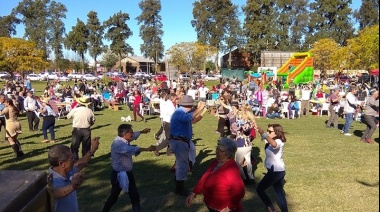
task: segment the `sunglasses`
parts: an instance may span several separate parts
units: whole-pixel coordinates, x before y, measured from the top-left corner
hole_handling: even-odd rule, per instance
[[[275,132],[273,130],[269,130],[268,128],[267,132],[270,133]]]

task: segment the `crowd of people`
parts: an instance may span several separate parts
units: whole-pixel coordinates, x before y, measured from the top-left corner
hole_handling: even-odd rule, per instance
[[[133,173],[133,155],[137,155],[144,151],[150,151],[159,156],[161,150],[166,149],[167,154],[174,154],[175,160],[172,169],[175,173],[174,188],[175,193],[186,197],[186,204],[189,208],[196,196],[202,194],[206,205],[209,211],[242,211],[242,202],[245,192],[245,186],[255,183],[253,166],[257,161],[252,156],[252,142],[259,134],[265,143],[265,166],[268,172],[256,187],[257,193],[269,211],[277,211],[265,191],[272,185],[278,198],[278,204],[281,211],[288,211],[284,189],[285,177],[285,165],[283,159],[283,150],[286,140],[283,127],[278,124],[269,124],[265,130],[257,124],[257,118],[265,117],[269,119],[283,118],[294,119],[308,116],[320,112],[323,103],[329,103],[329,117],[326,128],[338,128],[339,117],[344,117],[346,123],[340,132],[348,137],[352,121],[362,113],[362,119],[367,125],[360,141],[373,144],[371,137],[378,126],[378,92],[375,87],[364,84],[336,85],[328,90],[324,84],[314,83],[299,85],[290,83],[288,92],[282,91],[281,87],[274,84],[264,85],[259,82],[233,80],[224,80],[209,89],[201,79],[186,81],[166,81],[161,83],[145,81],[125,81],[111,82],[107,85],[100,82],[87,83],[81,80],[75,81],[73,87],[60,85],[56,80],[47,86],[42,96],[35,96],[30,81],[26,80],[22,86],[18,83],[7,82],[0,95],[0,126],[5,126],[6,132],[5,136],[17,157],[24,156],[18,136],[21,132],[21,125],[17,117],[24,112],[26,116],[30,133],[39,132],[39,121],[43,119],[42,127],[43,143],[56,143],[54,129],[56,116],[60,113],[57,104],[71,100],[66,117],[72,120],[72,136],[70,148],[59,143],[49,150],[48,157],[51,166],[49,170],[53,175],[55,211],[78,211],[76,191],[84,182],[84,175],[81,171],[99,147],[99,137],[92,138],[91,127],[95,122],[94,111],[114,102],[127,105],[133,113],[133,121],[137,121],[137,116],[147,123],[142,106],[154,101],[159,101],[160,117],[160,129],[153,134],[158,143],[145,148],[130,144],[141,135],[151,132],[149,128],[134,132],[131,124],[121,124],[118,128],[116,137],[111,146],[111,192],[104,205],[103,211],[109,211],[117,201],[121,191],[126,192],[130,196],[133,211],[141,211],[140,198]],[[217,119],[215,132],[219,137],[216,149],[216,157],[192,191],[185,188],[188,172],[193,170],[195,164],[196,152],[193,136],[193,124],[200,122],[207,111],[215,115]],[[82,157],[78,157],[81,144]],[[109,94],[109,98],[105,98],[105,94]],[[48,130],[51,136],[48,140]]]

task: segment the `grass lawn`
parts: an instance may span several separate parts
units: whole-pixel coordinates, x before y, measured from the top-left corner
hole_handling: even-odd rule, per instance
[[[282,125],[287,133],[287,142],[284,151],[284,158],[287,171],[285,189],[290,211],[379,211],[379,133],[378,128],[374,134],[375,144],[365,144],[358,141],[366,125],[354,121],[352,130],[353,136],[349,137],[344,136],[337,130],[325,128],[326,115],[321,117],[313,116],[294,120],[282,119],[273,120],[257,119],[258,124],[263,127],[270,123],[278,123]],[[174,175],[170,170],[175,157],[162,154],[158,157],[151,153],[144,152],[134,158],[134,174],[136,178],[143,211],[208,211],[202,201],[202,196],[197,197],[193,205],[189,209],[185,205],[185,198],[174,194]],[[78,191],[78,198],[80,211],[100,211],[110,191],[110,145],[116,135],[121,116],[133,115],[125,105],[119,111],[107,110],[95,112],[96,116],[96,122],[92,129],[92,136],[100,136],[100,147],[90,162],[89,166],[85,168],[86,180],[83,185]],[[48,170],[47,151],[53,144],[40,143],[43,139],[42,133],[32,133],[28,131],[26,116],[20,117],[24,133],[19,136],[25,156],[21,159],[13,159],[13,153],[7,142],[0,142],[0,170]],[[195,170],[186,182],[186,187],[193,188],[214,157],[217,136],[214,132],[218,121],[214,116],[207,114],[202,121],[194,125],[194,140],[196,140],[197,160]],[[139,146],[146,147],[156,143],[153,134],[159,129],[159,116],[148,116],[148,123],[140,122],[132,123],[135,131],[148,127],[152,129],[151,134],[142,135],[134,143]],[[267,211],[255,191],[254,185],[246,186],[246,193],[243,201],[244,211]],[[69,146],[71,139],[71,120],[64,119],[56,121],[56,141]],[[256,182],[260,181],[265,171],[263,163],[264,157],[264,143],[257,138],[253,143],[253,153],[258,159],[258,164],[254,167]],[[131,211],[130,201],[127,195],[122,194],[112,211]],[[38,94],[41,94],[45,84],[32,82]],[[339,119],[339,127],[343,126],[345,120]],[[271,199],[276,199],[270,188]],[[4,137],[4,129],[0,137]]]

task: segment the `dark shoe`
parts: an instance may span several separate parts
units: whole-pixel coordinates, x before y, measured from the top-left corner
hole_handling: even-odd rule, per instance
[[[13,148],[14,154],[15,152],[14,158],[17,158],[19,153],[18,152],[18,146],[16,144],[12,144],[14,145],[11,145],[12,150]]]
[[[174,163],[172,167],[170,169],[171,172],[175,172],[176,168],[175,169],[176,164]]]
[[[19,151],[17,155],[17,158],[24,156],[24,155],[23,151]]]
[[[244,179],[244,184],[247,185],[254,185],[255,184],[255,180],[253,179],[246,179],[245,181]]]
[[[191,193],[190,191],[184,188],[184,181],[180,181],[176,180],[176,184],[175,193],[181,196],[182,196],[186,197],[190,195]]]
[[[155,149],[154,153],[156,156],[160,156],[159,152],[156,150]]]

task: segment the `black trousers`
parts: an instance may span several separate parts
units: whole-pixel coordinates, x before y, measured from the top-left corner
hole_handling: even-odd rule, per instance
[[[73,128],[72,135],[72,137],[71,150],[75,159],[79,159],[79,158],[78,154],[80,145],[82,142],[82,156],[83,156],[90,150],[91,146],[91,132],[90,128]]]
[[[220,134],[220,137],[225,137],[225,133],[224,130],[225,126],[227,126],[228,125],[227,120],[228,122],[228,118],[225,118],[219,117],[218,122],[217,130]],[[229,127],[228,128],[229,130]]]
[[[1,129],[4,125],[4,130],[6,127],[6,122],[5,117],[0,117],[0,131],[1,133]]]
[[[110,211],[111,207],[117,202],[119,195],[122,190],[119,185],[119,183],[117,179],[117,172],[114,170],[112,170],[111,175],[111,183],[112,187],[111,189],[111,193],[107,199],[102,211],[106,212]],[[140,197],[137,188],[134,176],[131,170],[127,174],[129,182],[129,189],[128,194],[132,204],[133,211],[136,212],[140,212],[141,210],[140,201]]]
[[[31,131],[38,130],[38,125],[39,127],[40,118],[34,113],[36,112],[31,111],[27,111],[26,114],[29,126],[29,130]]]

